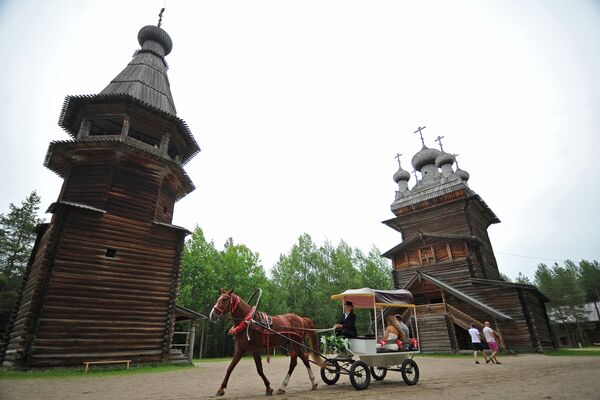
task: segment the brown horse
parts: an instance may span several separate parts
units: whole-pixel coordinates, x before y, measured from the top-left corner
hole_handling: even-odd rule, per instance
[[[255,313],[255,309],[242,300],[233,290],[229,291],[223,290],[212,309],[209,317],[213,321],[229,312],[236,324],[229,332],[235,335],[235,353],[221,385],[216,394],[218,396],[224,395],[230,375],[244,354],[249,352],[253,356],[259,376],[263,379],[266,389],[266,395],[271,395],[273,391],[267,378],[263,372],[261,355],[261,349],[265,348],[268,352],[271,347],[275,348],[284,344],[290,344],[290,363],[288,372],[277,394],[283,394],[289,382],[290,377],[297,364],[297,356],[301,359],[307,369],[312,385],[312,390],[316,389],[318,385],[310,367],[309,359],[304,348],[292,342],[286,338],[303,343],[307,338],[312,350],[318,352],[318,344],[313,322],[311,319],[292,314],[279,315],[271,317],[263,313]],[[311,351],[315,364],[323,366],[322,362],[318,356]],[[263,328],[253,321],[260,321],[260,325],[267,326],[272,330],[279,333],[285,337],[283,337]]]

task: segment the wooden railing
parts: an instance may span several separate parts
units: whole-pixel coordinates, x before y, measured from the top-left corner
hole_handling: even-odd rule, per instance
[[[471,324],[476,324],[480,329],[485,325],[476,319],[467,314],[448,304],[447,303],[447,308],[448,314],[452,316],[455,323],[461,327],[467,330],[471,328]]]

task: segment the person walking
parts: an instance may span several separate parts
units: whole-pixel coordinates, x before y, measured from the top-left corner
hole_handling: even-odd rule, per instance
[[[479,330],[477,329],[476,324],[473,323],[468,331],[471,337],[473,352],[474,356],[475,364],[480,364],[478,360],[477,361],[478,356],[478,352],[481,352],[486,362],[489,363],[490,361],[483,350],[483,347],[481,341],[482,336]]]
[[[497,352],[499,351],[498,342],[497,340],[499,337],[496,331],[494,331],[490,326],[490,321],[484,321],[485,327],[483,328],[483,332],[484,336],[489,348],[492,352],[490,359],[497,364],[501,364],[497,358]],[[482,352],[484,355],[485,357],[485,352]]]

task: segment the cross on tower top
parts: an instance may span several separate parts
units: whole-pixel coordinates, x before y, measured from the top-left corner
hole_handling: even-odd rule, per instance
[[[418,183],[417,171],[415,170],[414,170],[412,171],[413,175],[414,173],[415,179]]]
[[[162,23],[162,16],[165,10],[165,8],[163,7],[160,12],[158,16],[159,16],[159,18],[157,26],[160,28]]]
[[[454,160],[456,164],[457,168],[459,168],[459,166],[457,158],[459,155],[460,154],[453,154],[455,160]]]
[[[439,143],[440,149],[443,153],[444,152],[442,143],[441,139],[445,138],[443,137],[445,136],[439,136],[434,140]]]
[[[422,142],[423,146],[425,146],[424,139],[423,140],[422,130],[426,128],[426,126],[422,126],[424,127],[418,127],[416,131],[412,132],[415,133],[419,132],[420,138]]]
[[[396,158],[399,164],[399,167],[401,167],[401,162],[400,158],[402,155],[401,153],[397,153],[397,155],[393,158]]]

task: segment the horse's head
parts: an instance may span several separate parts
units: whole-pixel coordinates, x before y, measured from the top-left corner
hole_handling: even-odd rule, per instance
[[[235,310],[240,301],[239,297],[234,292],[235,288],[228,292],[226,289],[222,289],[219,297],[213,307],[209,315],[209,320],[214,321],[226,314]]]

